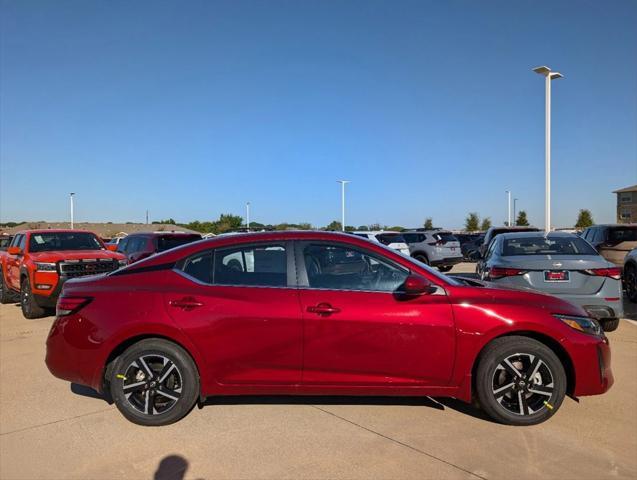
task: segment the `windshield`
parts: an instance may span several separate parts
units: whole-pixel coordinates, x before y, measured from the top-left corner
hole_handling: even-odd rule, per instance
[[[196,241],[201,240],[201,236],[196,234],[191,235],[178,235],[162,236],[158,238],[157,243],[158,249],[157,247],[158,252],[162,252],[180,246]]]
[[[637,241],[637,227],[616,227],[609,230],[609,241],[618,243],[626,241]]]
[[[506,239],[503,243],[503,256],[540,255],[598,255],[594,248],[584,240],[578,237],[551,238],[539,237],[523,237],[519,238]]]
[[[47,251],[84,250],[100,250],[104,248],[101,243],[94,234],[86,232],[45,232],[41,233],[34,233],[30,235],[29,250],[32,253]]]

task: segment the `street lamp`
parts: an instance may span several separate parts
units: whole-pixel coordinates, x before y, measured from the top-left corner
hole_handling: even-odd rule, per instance
[[[74,230],[74,196],[75,194],[76,193],[72,192],[68,195],[70,195],[70,228]]]
[[[342,227],[342,231],[345,231],[345,186],[346,184],[351,182],[352,181],[342,180],[338,180],[337,183],[341,183],[341,194],[342,212],[341,221]]]
[[[516,204],[518,199],[516,198],[514,198],[513,203],[513,222],[516,223],[517,223],[516,210]]]
[[[551,160],[550,156],[551,152],[551,80],[558,79],[564,77],[561,73],[551,71],[550,67],[543,66],[532,69],[533,71],[545,77],[545,232],[548,233],[551,229],[551,207],[550,203],[551,191]]]
[[[250,202],[247,202],[246,205],[246,220],[247,230],[249,233],[250,227]]]
[[[507,190],[504,192],[508,194],[507,195],[508,201],[507,199],[508,207],[507,226],[511,227],[511,191]]]

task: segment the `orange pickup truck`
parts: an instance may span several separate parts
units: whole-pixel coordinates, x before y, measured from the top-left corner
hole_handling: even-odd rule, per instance
[[[128,263],[125,256],[107,249],[101,240],[92,232],[76,230],[29,230],[16,233],[7,250],[0,255],[0,303],[13,303],[19,298],[23,315],[30,319],[44,316],[49,310],[54,308],[64,282],[68,279],[77,277],[111,272]]]

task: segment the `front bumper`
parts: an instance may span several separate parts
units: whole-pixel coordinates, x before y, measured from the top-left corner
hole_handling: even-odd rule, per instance
[[[575,388],[573,392],[575,396],[582,396],[602,394],[609,390],[614,382],[614,378],[611,367],[611,355],[609,341],[606,337],[597,339],[593,336],[592,341],[587,341],[576,346],[574,350],[570,352],[575,369]]]

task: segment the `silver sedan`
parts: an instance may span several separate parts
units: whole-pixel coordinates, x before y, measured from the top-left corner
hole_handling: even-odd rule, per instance
[[[605,331],[612,331],[616,329],[623,314],[621,287],[621,268],[607,261],[585,240],[574,234],[559,232],[552,232],[547,235],[543,232],[503,233],[494,239],[484,257],[484,267],[481,272],[481,278],[500,285],[517,288],[528,288],[559,297],[584,308],[590,316],[598,319]]]

